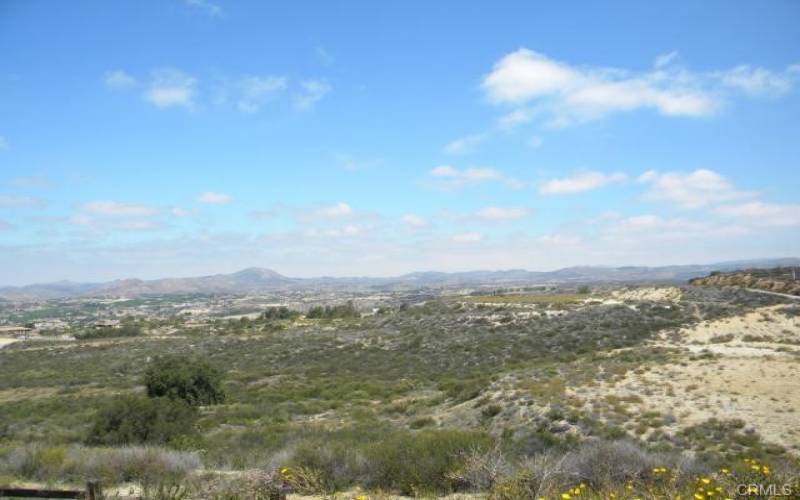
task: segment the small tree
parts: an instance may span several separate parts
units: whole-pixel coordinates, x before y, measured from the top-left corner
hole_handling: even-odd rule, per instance
[[[89,444],[100,445],[149,444],[167,444],[179,436],[194,435],[197,411],[182,400],[175,400],[167,398],[148,398],[141,396],[121,396],[113,399],[96,414],[87,440]]]
[[[145,371],[144,382],[149,397],[166,397],[174,399],[180,399],[193,406],[217,404],[224,401],[225,395],[222,386],[222,373],[204,361],[183,356],[164,356],[155,359],[151,366]]]

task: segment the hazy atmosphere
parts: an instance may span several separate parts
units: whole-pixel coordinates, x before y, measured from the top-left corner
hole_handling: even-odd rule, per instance
[[[588,1],[0,0],[0,498],[73,498],[87,500],[631,500],[800,499],[800,0],[596,0]]]
[[[62,280],[91,281],[136,277],[144,279],[230,272],[249,266],[269,267],[289,276],[385,276],[423,270],[455,271],[518,268],[545,271],[572,265],[665,265],[795,255],[800,247],[800,140],[800,40],[798,3],[688,2],[652,9],[642,3],[422,2],[380,5],[369,2],[214,2],[203,0],[135,2],[54,2],[9,0],[0,6],[0,286]]]

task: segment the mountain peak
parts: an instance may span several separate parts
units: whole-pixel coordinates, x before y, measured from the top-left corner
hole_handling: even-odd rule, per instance
[[[268,268],[254,267],[249,267],[234,273],[233,272],[233,276],[240,277],[248,277],[266,279],[288,279],[287,277],[273,270]]]

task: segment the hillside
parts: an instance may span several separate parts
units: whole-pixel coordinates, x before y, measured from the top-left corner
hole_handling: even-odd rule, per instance
[[[783,481],[796,476],[800,439],[795,422],[799,407],[800,315],[790,299],[733,288],[634,286],[581,294],[449,295],[417,305],[386,306],[374,314],[321,317],[275,309],[251,319],[233,318],[192,325],[178,317],[141,319],[137,336],[111,332],[21,340],[0,349],[0,475],[19,481],[66,484],[95,476],[124,495],[132,488],[178,487],[190,500],[265,498],[271,484],[286,483],[297,493],[354,498],[442,497],[456,492],[464,498],[523,499],[582,497],[595,499],[692,498],[708,480],[732,499],[739,483]],[[225,400],[197,411],[196,421],[172,439],[126,439],[100,448],[92,438],[98,413],[122,396],[143,398],[143,375],[163,355],[196,357],[222,370]],[[754,462],[771,475],[752,476]]]
[[[66,281],[15,287],[0,287],[0,298],[13,299],[47,299],[85,296],[90,297],[131,297],[162,294],[217,293],[242,294],[283,289],[309,290],[314,289],[341,290],[346,289],[390,290],[425,288],[486,287],[521,286],[539,284],[623,283],[679,283],[717,271],[731,271],[744,268],[758,269],[773,268],[777,266],[800,266],[800,258],[784,258],[726,262],[698,265],[679,265],[654,267],[638,266],[609,267],[599,266],[578,266],[549,271],[528,271],[523,269],[456,272],[417,272],[391,277],[328,277],[298,278],[288,277],[270,269],[253,267],[229,274],[218,274],[196,277],[144,280],[132,278],[100,283],[78,283]]]
[[[800,296],[800,268],[779,267],[770,269],[752,269],[730,272],[715,272],[706,277],[690,279],[690,284],[697,286],[731,286]]]

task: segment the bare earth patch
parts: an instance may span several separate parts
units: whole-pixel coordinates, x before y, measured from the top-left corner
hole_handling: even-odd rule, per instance
[[[678,302],[682,296],[682,291],[676,287],[641,287],[614,291],[611,295],[616,299],[621,300],[645,301],[658,302]]]
[[[687,355],[684,361],[629,372],[618,382],[602,382],[592,386],[570,387],[568,393],[592,402],[605,401],[608,397],[624,399],[630,415],[641,415],[649,412],[669,416],[661,431],[670,434],[712,418],[723,419],[740,419],[766,441],[784,446],[795,453],[800,452],[800,428],[796,425],[800,417],[800,320],[782,313],[783,306],[769,306],[739,316],[703,323],[674,332],[664,332],[653,344],[684,349]]]

